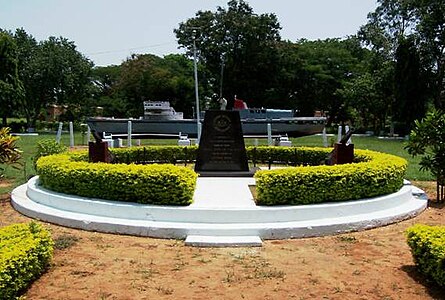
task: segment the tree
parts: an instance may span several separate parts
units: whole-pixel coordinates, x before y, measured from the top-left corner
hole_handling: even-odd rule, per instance
[[[345,83],[344,88],[337,91],[337,92],[345,102],[344,113],[348,113],[348,117],[353,121],[353,125],[356,130],[363,130],[372,129],[377,132],[381,130],[385,121],[391,103],[386,101],[380,101],[385,96],[383,96],[379,87],[381,79],[376,75],[365,73]]]
[[[443,201],[445,197],[444,193],[445,177],[445,115],[442,111],[433,109],[432,111],[428,112],[425,118],[420,121],[416,119],[414,128],[411,132],[408,144],[407,144],[406,148],[410,154],[414,156],[421,155],[420,168],[422,170],[430,171],[436,178],[437,186],[437,201]]]
[[[219,93],[219,89],[223,81],[223,96],[229,99],[229,108],[232,104],[231,100],[235,94],[259,106],[263,105],[268,101],[264,97],[267,90],[275,86],[275,76],[278,70],[276,64],[278,60],[276,46],[280,38],[279,32],[280,28],[277,18],[274,14],[264,14],[258,15],[254,13],[252,8],[244,0],[230,0],[227,9],[218,6],[216,12],[206,11],[198,11],[195,17],[179,24],[179,28],[174,30],[179,44],[188,51],[190,57],[193,53],[194,41],[198,52],[199,61],[209,70],[210,76],[208,80],[214,93]]]
[[[408,134],[414,124],[415,120],[420,119],[425,116],[428,91],[427,91],[423,72],[420,63],[420,57],[413,38],[406,38],[400,40],[395,56],[396,60],[394,83],[395,102],[393,106],[394,116],[394,120],[399,122],[402,126],[400,126],[400,130],[404,130],[403,134]]]
[[[431,73],[429,85],[433,93],[433,100],[437,109],[445,109],[445,21],[445,0],[407,0],[409,3],[409,8],[413,13],[416,19],[416,32],[419,39],[420,52],[423,66]]]
[[[413,11],[409,7],[409,1],[403,0],[377,0],[378,5],[375,11],[369,14],[368,15],[368,23],[361,27],[358,34],[362,41],[374,51],[380,54],[386,59],[390,59],[393,57],[398,45],[400,39],[412,34],[413,33],[416,22]]]
[[[120,77],[114,88],[124,100],[125,99],[129,116],[142,115],[143,111],[142,101],[146,100],[169,100],[172,106],[182,111],[187,115],[191,116],[194,99],[193,65],[190,60],[181,55],[169,55],[163,58],[153,55],[134,54],[121,65],[121,70]]]
[[[21,88],[21,83],[18,76],[17,61],[17,47],[12,36],[5,32],[0,31],[0,114],[2,118],[2,124],[5,128],[7,125],[7,118],[11,113],[15,107],[15,102],[22,91]]]
[[[18,29],[15,35],[15,39],[19,48],[19,76],[23,83],[25,92],[24,97],[22,97],[22,108],[28,123],[28,127],[34,127],[41,110],[49,104],[60,104],[76,106],[80,105],[87,96],[90,91],[90,75],[93,64],[80,53],[76,49],[75,43],[62,37],[57,38],[51,37],[47,40],[39,43],[22,29]]]
[[[353,38],[345,40],[332,39],[313,41],[301,40],[297,43],[299,55],[302,65],[303,72],[301,77],[301,81],[297,87],[295,98],[298,108],[306,115],[312,113],[316,109],[321,109],[329,112],[331,117],[331,121],[344,122],[346,117],[344,113],[345,104],[343,100],[336,91],[342,89],[345,82],[349,81],[363,73],[365,69],[363,58],[365,54],[351,46],[355,44]]]

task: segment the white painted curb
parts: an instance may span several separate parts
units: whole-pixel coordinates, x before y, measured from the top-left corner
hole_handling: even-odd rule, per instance
[[[372,228],[400,221],[415,216],[426,208],[427,202],[424,192],[407,183],[396,193],[370,199],[313,205],[264,207],[244,204],[252,199],[244,199],[238,208],[235,201],[228,207],[219,206],[217,200],[212,206],[212,199],[208,198],[193,205],[184,207],[147,205],[92,199],[52,192],[39,186],[37,177],[33,177],[28,183],[14,189],[11,196],[13,206],[22,213],[28,216],[60,225],[94,231],[166,238],[177,238],[184,239],[189,236],[187,244],[202,246],[244,246],[258,246],[258,239],[281,239],[328,235]],[[197,189],[204,189],[202,182]],[[195,195],[202,194],[202,191],[196,191]],[[216,195],[225,191],[214,191]]]

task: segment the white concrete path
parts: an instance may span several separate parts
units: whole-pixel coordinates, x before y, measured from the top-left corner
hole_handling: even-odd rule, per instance
[[[194,201],[191,207],[215,207],[220,208],[239,207],[237,208],[246,207],[255,207],[256,205],[248,185],[255,185],[255,178],[237,177],[238,178],[225,177],[203,177],[199,179],[198,177],[196,190],[194,196]]]

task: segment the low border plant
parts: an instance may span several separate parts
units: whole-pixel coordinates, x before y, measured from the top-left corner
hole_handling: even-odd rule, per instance
[[[15,224],[0,228],[0,299],[14,299],[23,291],[28,287],[30,283],[39,277],[49,265],[53,254],[53,242],[49,232],[39,224],[32,222],[28,224]]]
[[[417,224],[407,229],[406,233],[408,246],[410,246],[414,261],[419,271],[425,275],[430,279],[434,280],[440,286],[445,287],[445,226],[432,226]]]

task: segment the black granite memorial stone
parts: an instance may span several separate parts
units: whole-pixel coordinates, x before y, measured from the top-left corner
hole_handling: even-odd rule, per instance
[[[201,135],[195,169],[201,176],[252,176],[253,172],[249,171],[248,163],[239,113],[238,111],[212,110],[206,111]]]

